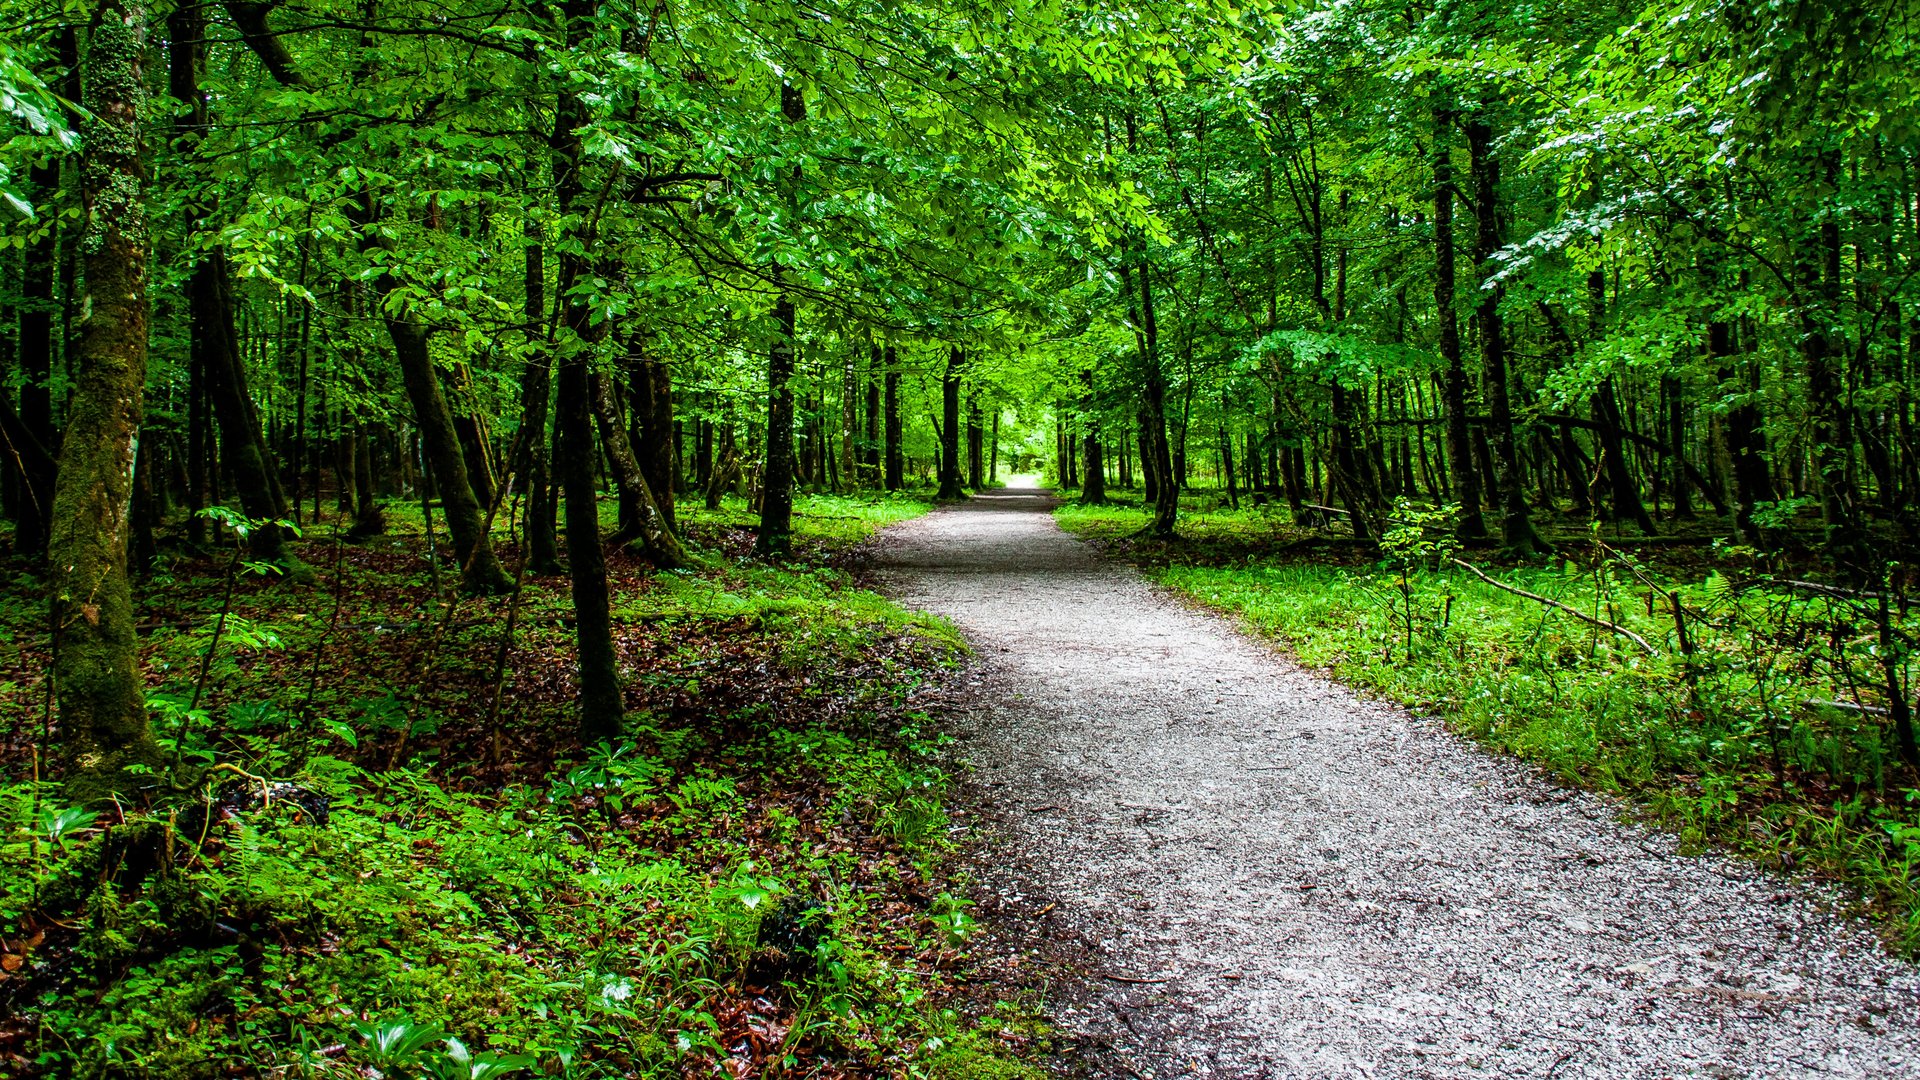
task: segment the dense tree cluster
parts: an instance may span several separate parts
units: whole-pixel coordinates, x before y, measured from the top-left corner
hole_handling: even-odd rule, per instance
[[[1653,535],[1709,511],[1720,531],[1754,547],[1814,538],[1844,575],[1880,574],[1884,534],[1910,540],[1920,474],[1907,369],[1920,355],[1912,4],[1824,0],[1529,4],[1387,0],[1264,5],[660,2],[100,1],[91,8],[21,5],[0,48],[0,94],[12,126],[2,154],[5,500],[17,553],[46,559],[58,645],[59,718],[77,761],[103,774],[156,759],[134,668],[130,583],[164,544],[209,544],[209,506],[237,507],[252,558],[302,580],[288,529],[326,520],[364,536],[384,529],[381,498],[428,496],[470,592],[503,593],[529,574],[569,573],[580,646],[582,722],[603,733],[621,724],[602,541],[636,544],[661,568],[685,564],[674,499],[743,491],[759,511],[761,552],[784,552],[795,485],[897,487],[929,472],[949,498],[991,477],[1007,412],[1053,428],[1053,472],[1090,502],[1138,484],[1167,533],[1195,476],[1377,542],[1402,501],[1455,506],[1462,540],[1540,553],[1552,528],[1598,519]],[[616,535],[600,533],[601,488],[618,502]]]

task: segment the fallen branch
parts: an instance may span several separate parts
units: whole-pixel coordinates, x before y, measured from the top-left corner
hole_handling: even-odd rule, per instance
[[[1871,715],[1882,716],[1892,715],[1889,708],[1835,700],[1807,699],[1801,702],[1802,707],[1822,707]]]
[[[1854,590],[1813,582],[1793,580],[1784,580],[1777,583],[1789,589],[1849,600],[1877,601],[1883,598],[1884,593]]]
[[[1590,625],[1613,632],[1636,643],[1650,656],[1659,656],[1658,651],[1639,635],[1621,626],[1586,614],[1568,605],[1508,584],[1491,577],[1469,563],[1459,559],[1450,559],[1452,563],[1466,569],[1485,582],[1501,590],[1563,611]]]

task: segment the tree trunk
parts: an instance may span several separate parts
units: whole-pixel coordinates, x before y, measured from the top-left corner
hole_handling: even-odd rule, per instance
[[[1123,263],[1122,278],[1129,300],[1138,316],[1136,340],[1143,369],[1143,450],[1151,452],[1154,516],[1150,528],[1155,536],[1170,537],[1174,535],[1178,511],[1179,483],[1174,471],[1166,424],[1166,381],[1160,358],[1149,263],[1143,257],[1133,268]]]
[[[54,492],[49,557],[54,650],[53,681],[65,760],[73,781],[68,794],[85,803],[140,783],[126,767],[159,768],[163,759],[149,729],[127,564],[131,488],[146,376],[148,323],[147,232],[142,185],[140,115],[144,109],[148,12],[139,0],[99,0],[88,41],[81,173],[85,220],[84,265],[87,314],[76,349],[73,390]]]
[[[379,503],[374,466],[375,445],[381,433],[377,426],[362,425],[359,435],[354,441],[354,467],[356,497],[355,520],[351,535],[362,537],[383,534],[387,528],[384,513]]]
[[[1085,457],[1084,468],[1085,478],[1081,489],[1080,502],[1084,505],[1098,505],[1106,502],[1105,485],[1105,468],[1103,447],[1094,415],[1093,375],[1091,369],[1083,369],[1080,375],[1082,390],[1082,410],[1087,426],[1087,432],[1083,442]]]
[[[862,485],[876,486],[881,480],[880,468],[881,460],[880,425],[882,352],[879,346],[873,346],[869,353],[867,370],[864,382],[865,397],[864,408],[864,431],[860,456]]]
[[[554,483],[552,476],[548,418],[553,405],[551,334],[540,329],[547,318],[545,236],[541,225],[530,214],[523,225],[525,259],[523,313],[529,328],[530,349],[520,395],[520,424],[507,461],[526,496],[527,509],[522,540],[526,547],[524,563],[528,572],[542,576],[560,573]]]
[[[492,506],[498,496],[496,481],[481,419],[474,413],[462,409],[452,413],[455,431],[460,444],[463,461],[474,498],[483,511]],[[470,396],[463,389],[462,398]]]
[[[1347,510],[1354,537],[1363,544],[1376,545],[1384,534],[1385,506],[1371,460],[1364,447],[1359,445],[1362,420],[1359,414],[1360,403],[1364,400],[1335,382],[1332,388],[1332,463],[1335,485]]]
[[[794,460],[793,455],[794,398],[791,383],[794,374],[797,318],[793,296],[783,290],[775,304],[776,337],[768,349],[769,401],[764,462],[762,472],[760,519],[755,551],[762,555],[786,555],[791,547]],[[789,125],[797,125],[806,118],[806,106],[800,89],[783,81],[780,97],[782,115]],[[795,164],[787,196],[789,204],[797,209],[800,166]]]
[[[244,362],[237,347],[230,273],[223,249],[216,247],[204,253],[193,266],[186,281],[190,352],[205,378],[211,413],[220,426],[222,456],[233,477],[244,513],[256,522],[274,522],[287,516],[288,506],[272,468],[246,380]],[[198,141],[208,124],[206,99],[199,86],[205,57],[205,9],[184,4],[169,17],[169,90],[184,109],[174,122],[179,139]],[[255,559],[298,570],[297,564],[286,551],[284,529],[266,523],[252,528],[247,541]],[[193,229],[202,229],[211,208],[194,198],[185,208]]]
[[[997,483],[997,473],[999,450],[999,433],[1001,413],[997,408],[992,417],[989,447],[989,458],[987,479],[990,484]]]
[[[1146,412],[1143,406],[1136,419],[1136,439],[1141,471],[1143,503],[1147,508],[1157,506],[1158,498],[1159,480],[1154,470],[1151,440],[1148,430],[1148,420]]]
[[[560,252],[556,290],[564,306],[563,326],[570,340],[561,342],[555,420],[557,442],[556,467],[565,496],[566,546],[578,651],[578,700],[581,731],[588,739],[614,739],[624,731],[625,705],[612,638],[609,589],[599,527],[590,374],[593,352],[607,331],[607,322],[596,319],[587,299],[574,294],[574,284],[591,272],[590,253],[595,246],[587,224],[576,212],[586,184],[580,130],[590,121],[586,104],[572,89],[559,93],[550,143],[559,213],[575,217],[574,234]],[[598,0],[567,0],[563,8],[567,44],[578,47],[586,39]]]
[[[977,491],[984,487],[984,430],[981,423],[981,415],[976,394],[969,394],[967,404],[967,486]]]
[[[1801,346],[1813,423],[1813,457],[1818,475],[1827,549],[1836,562],[1857,572],[1865,572],[1870,559],[1858,527],[1851,468],[1855,450],[1855,436],[1847,399],[1834,359],[1844,352],[1833,343],[1841,320],[1842,260],[1841,225],[1837,214],[1829,214],[1820,226],[1812,251],[1803,260],[1802,280],[1805,290],[1819,299],[1801,306]],[[1828,150],[1820,158],[1826,186],[1833,191],[1839,186],[1839,154]]]
[[[1234,456],[1233,441],[1229,426],[1223,421],[1219,429],[1219,443],[1221,463],[1230,507],[1237,510],[1239,506],[1239,499]]]
[[[675,472],[673,446],[674,414],[671,371],[665,362],[638,349],[637,344],[629,349],[631,403],[638,433],[633,449],[655,508],[666,531],[678,535],[673,496]]]
[[[485,529],[486,515],[468,480],[463,451],[430,354],[426,329],[402,315],[389,312],[383,316],[416,420],[426,463],[432,474],[462,574],[462,588],[475,594],[496,595],[511,591],[514,583],[498,560]],[[386,281],[376,290],[383,295],[397,287],[397,283]]]
[[[723,495],[741,479],[741,467],[732,426],[729,422],[724,428],[719,440],[719,448],[716,459],[710,470],[704,491],[704,503],[708,510],[720,510]]]
[[[755,551],[762,555],[783,555],[790,551],[794,472],[793,439],[794,402],[791,383],[794,373],[794,338],[797,314],[791,297],[783,293],[775,306],[776,338],[769,348],[769,404],[761,482],[760,519]]]
[[[841,423],[838,446],[838,484],[842,490],[852,490],[857,487],[857,478],[861,465],[859,415],[859,384],[857,354],[849,349],[843,360],[840,411]]]
[[[885,489],[896,492],[904,486],[903,428],[901,409],[900,375],[894,346],[888,344],[884,351],[884,429]]]
[[[1481,299],[1476,312],[1483,371],[1483,392],[1487,400],[1490,423],[1489,436],[1499,469],[1496,479],[1502,512],[1502,535],[1505,548],[1520,555],[1533,555],[1549,549],[1532,524],[1524,492],[1524,478],[1514,430],[1510,397],[1507,348],[1502,317],[1499,309],[1502,290],[1490,283],[1497,269],[1493,259],[1502,246],[1498,198],[1498,166],[1492,155],[1492,131],[1486,120],[1477,118],[1465,124],[1475,191],[1474,208],[1477,223],[1475,256],[1481,283]]]
[[[659,568],[670,569],[686,565],[686,555],[666,520],[653,491],[653,486],[620,424],[619,412],[607,380],[599,372],[588,372],[588,394],[600,435],[600,440],[623,500],[630,501],[634,509],[637,537],[647,557]],[[569,514],[569,530],[573,519]]]
[[[960,464],[961,384],[961,373],[965,363],[964,354],[959,347],[952,345],[942,380],[942,426],[939,434],[941,451],[939,486],[937,498],[941,500],[954,500],[966,498]]]
[[[1730,396],[1736,402],[1728,408],[1726,422],[1726,438],[1734,486],[1736,530],[1742,540],[1753,545],[1764,544],[1764,538],[1752,517],[1759,504],[1772,501],[1775,497],[1767,461],[1766,439],[1759,409],[1757,371],[1751,363],[1737,363],[1731,323],[1716,320],[1708,326],[1709,353],[1722,363],[1720,372],[1723,383],[1735,382],[1738,392]]]
[[[1469,378],[1465,368],[1454,302],[1457,294],[1453,204],[1455,192],[1449,138],[1453,121],[1451,113],[1436,111],[1434,164],[1435,248],[1435,295],[1440,353],[1446,365],[1441,391],[1446,421],[1446,454],[1453,485],[1453,495],[1460,508],[1458,535],[1462,543],[1479,544],[1489,539],[1482,509],[1483,497],[1473,454],[1471,425],[1468,412]]]
[[[1657,530],[1647,509],[1640,499],[1637,485],[1628,466],[1623,436],[1624,422],[1619,409],[1613,380],[1610,376],[1602,380],[1592,402],[1593,416],[1598,429],[1603,468],[1609,484],[1612,518],[1616,520],[1631,520],[1647,535],[1657,535]]]

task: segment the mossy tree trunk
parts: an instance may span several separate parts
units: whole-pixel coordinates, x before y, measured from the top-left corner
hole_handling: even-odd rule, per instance
[[[130,500],[146,373],[148,320],[147,229],[141,185],[139,116],[143,108],[148,13],[139,0],[100,0],[94,14],[86,61],[82,170],[85,223],[85,316],[76,350],[73,390],[54,495],[49,553],[55,646],[54,685],[67,765],[80,798],[96,798],[131,785],[128,766],[159,767],[162,759],[147,722],[127,565]]]

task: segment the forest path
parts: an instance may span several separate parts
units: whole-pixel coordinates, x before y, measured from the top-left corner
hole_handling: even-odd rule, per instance
[[[1300,670],[1219,618],[1184,607],[1056,527],[1042,491],[994,493],[889,529],[878,552],[888,591],[907,604],[951,618],[981,654],[963,705],[978,812],[999,823],[980,870],[990,921],[1038,920],[1038,937],[1081,939],[1090,981],[1055,991],[1056,1023],[1094,1047],[1092,1073],[1105,1077],[1887,1077],[1920,1075],[1920,974],[1881,952],[1867,928],[1824,911],[1817,890],[1724,858],[1677,856],[1672,838],[1620,824],[1610,802],[1556,788],[1426,721]]]

